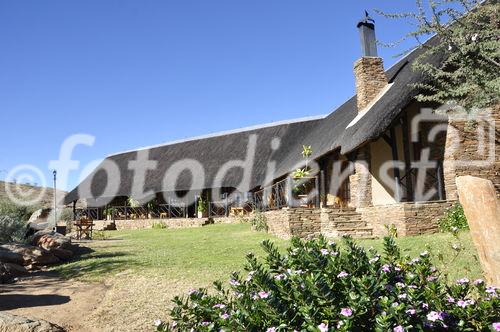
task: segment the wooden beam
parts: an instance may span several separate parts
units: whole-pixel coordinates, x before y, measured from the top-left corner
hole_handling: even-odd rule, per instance
[[[405,166],[406,198],[407,201],[413,201],[414,199],[413,184],[411,172],[411,154],[409,136],[408,117],[405,111],[402,117],[402,134],[404,157]]]
[[[398,155],[397,142],[395,130],[394,126],[390,128],[391,143],[392,142],[391,146],[393,162],[394,162],[394,167],[393,169],[396,186],[394,190],[396,202],[401,202],[400,183],[401,183],[400,178],[400,171],[398,167],[397,168]]]

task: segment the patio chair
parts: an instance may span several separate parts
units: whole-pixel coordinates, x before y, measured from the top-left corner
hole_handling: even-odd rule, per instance
[[[93,228],[94,224],[92,220],[84,219],[81,220],[75,223],[75,225],[77,228],[77,239],[81,240],[83,238],[92,239],[93,232]]]

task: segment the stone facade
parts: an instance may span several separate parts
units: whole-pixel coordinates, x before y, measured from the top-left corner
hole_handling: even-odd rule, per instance
[[[176,219],[145,219],[123,220],[115,220],[116,230],[125,230],[148,229],[153,228],[153,225],[158,224],[164,225],[168,228],[181,228],[200,227],[207,224],[207,219],[189,218],[180,218]]]
[[[349,176],[350,192],[350,196],[349,207],[364,207],[372,205],[372,187],[371,183],[372,177],[370,173],[370,150],[369,145],[366,145],[359,149],[354,164],[354,173]]]
[[[339,237],[347,235],[351,236],[354,238],[365,238],[372,237],[373,233],[373,229],[362,219],[362,215],[353,209],[329,209],[325,208],[321,210],[321,234],[327,237]]]
[[[354,63],[354,70],[356,82],[358,112],[361,112],[379,93],[387,84],[387,78],[384,71],[383,60],[379,57],[362,57]]]
[[[434,233],[438,231],[438,222],[440,218],[444,216],[445,211],[451,207],[457,201],[432,201],[434,202],[411,203],[401,203],[368,207],[356,210],[361,214],[364,221],[373,228],[373,235],[377,237],[381,237],[388,234],[386,226],[394,226],[399,236],[407,236]]]
[[[321,209],[305,208],[283,208],[285,209],[264,212],[268,227],[268,231],[279,238],[288,239],[294,236],[307,239],[318,237],[321,232]]]
[[[496,190],[497,197],[500,197],[500,146],[499,142],[500,122],[500,104],[491,109],[491,113],[478,118],[478,121],[474,121],[454,120],[452,117],[449,122],[445,146],[444,173],[444,180],[447,199],[458,199],[456,183],[455,182],[456,177],[461,176],[469,175],[487,179],[492,181]]]

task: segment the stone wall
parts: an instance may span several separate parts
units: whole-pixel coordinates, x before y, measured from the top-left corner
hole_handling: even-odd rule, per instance
[[[354,67],[354,71],[356,82],[357,101],[358,111],[361,112],[379,93],[387,84],[387,78],[384,71],[383,59],[379,57],[362,57],[355,62]]]
[[[354,173],[349,176],[350,190],[350,194],[349,207],[364,207],[372,205],[372,182],[371,184],[372,177],[370,173],[370,167],[371,157],[369,144],[359,149],[354,164]]]
[[[497,197],[500,197],[500,146],[499,142],[500,122],[500,105],[496,105],[490,114],[484,114],[479,116],[476,121],[468,121],[458,120],[451,118],[449,122],[446,140],[446,152],[444,162],[444,178],[446,194],[446,198],[454,200],[458,198],[455,180],[458,176],[469,175],[487,179],[492,181],[496,189]]]
[[[373,235],[379,237],[385,236],[388,234],[386,226],[395,226],[399,236],[407,236],[434,233],[438,231],[438,222],[440,218],[444,216],[445,211],[451,207],[457,201],[436,201],[432,202],[412,203],[398,203],[389,205],[377,206],[362,208],[356,210],[361,214],[364,221],[373,228]]]
[[[180,218],[176,219],[146,219],[124,220],[115,220],[116,230],[129,230],[144,229],[148,229],[152,228],[156,224],[162,224],[169,228],[181,228],[200,227],[207,223],[207,219],[189,218]]]
[[[279,238],[288,239],[294,236],[305,238],[310,238],[319,237],[321,230],[321,209],[305,208],[283,208],[285,209],[264,212],[268,227],[268,231]]]
[[[363,238],[372,237],[372,233],[373,229],[362,219],[362,215],[353,209],[335,209],[323,208],[321,211],[321,234],[327,237],[340,237],[345,235],[349,235],[355,238]]]
[[[407,236],[434,233],[438,231],[438,220],[443,217],[447,209],[451,208],[457,201],[434,201],[436,202],[410,203],[404,203],[403,205],[405,216],[405,235]]]

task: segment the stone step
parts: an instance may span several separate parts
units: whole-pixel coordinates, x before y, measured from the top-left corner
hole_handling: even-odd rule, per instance
[[[361,220],[357,221],[353,221],[349,220],[350,221],[335,221],[332,223],[334,227],[338,229],[345,228],[356,228],[365,227],[367,226],[365,222]]]

